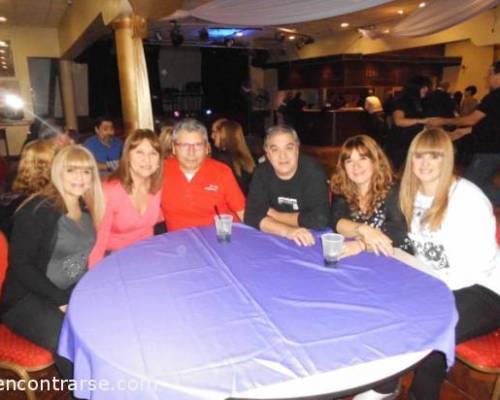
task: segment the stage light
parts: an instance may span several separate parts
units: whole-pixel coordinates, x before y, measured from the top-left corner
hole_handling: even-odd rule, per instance
[[[157,41],[163,41],[164,38],[163,37],[162,33],[160,31],[156,31],[154,34],[155,37]]]
[[[176,118],[180,118],[181,114],[180,112],[176,110],[176,111],[173,112],[174,117]]]
[[[178,47],[182,45],[184,41],[184,37],[181,32],[180,30],[180,26],[175,22],[174,21],[174,25],[170,33],[170,36],[171,42],[174,47]]]
[[[198,33],[199,39],[200,41],[205,42],[209,40],[209,33],[207,29],[205,28],[201,28]]]
[[[234,43],[235,45],[235,40],[232,38],[226,38],[225,37],[224,42],[225,47],[229,48],[233,47]]]
[[[212,115],[212,110],[210,109],[208,109],[205,111],[206,115]]]

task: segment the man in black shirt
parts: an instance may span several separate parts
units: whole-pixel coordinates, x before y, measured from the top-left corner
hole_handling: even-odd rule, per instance
[[[495,206],[500,206],[500,190],[494,185],[492,180],[493,176],[500,168],[500,61],[496,61],[490,68],[488,77],[489,85],[491,90],[489,94],[485,96],[474,112],[466,116],[454,118],[433,118],[429,119],[428,124],[434,126],[452,125],[473,127],[468,131],[472,134],[473,150],[473,157],[471,163],[465,172],[463,176],[473,182],[480,187]]]
[[[289,127],[277,125],[268,129],[264,144],[267,161],[257,167],[252,180],[246,204],[244,222],[258,229],[294,240],[297,244],[306,246],[314,244],[314,238],[309,229],[322,229],[328,227],[329,217],[329,205],[327,177],[319,164],[307,156],[299,155],[299,140],[295,130]]]

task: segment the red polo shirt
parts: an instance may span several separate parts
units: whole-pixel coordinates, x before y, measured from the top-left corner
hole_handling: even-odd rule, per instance
[[[181,170],[177,158],[169,158],[164,161],[164,173],[161,205],[168,231],[197,226],[209,225],[214,223],[215,207],[216,204],[220,213],[234,214],[235,221],[239,221],[236,212],[245,210],[245,199],[233,174],[232,170],[226,165],[210,158],[206,158],[199,169],[189,182]]]

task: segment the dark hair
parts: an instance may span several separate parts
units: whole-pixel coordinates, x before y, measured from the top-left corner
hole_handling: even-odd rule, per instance
[[[38,138],[40,139],[49,140],[54,138],[63,133],[64,133],[64,129],[59,125],[55,119],[49,118],[41,123],[38,133]]]
[[[111,117],[107,116],[101,116],[97,118],[94,123],[94,128],[95,128],[99,129],[102,123],[106,121],[106,122],[110,122],[113,123],[113,119]]]
[[[477,87],[473,85],[471,85],[467,87],[466,86],[465,91],[466,91],[470,92],[473,96],[474,95],[477,93]]]
[[[493,69],[495,74],[499,74],[500,72],[500,60],[496,61],[496,62],[492,64]]]
[[[417,75],[410,79],[406,84],[404,90],[410,96],[419,98],[420,96],[420,89],[424,87],[426,87],[430,88],[431,86],[431,82],[429,78],[425,76],[419,75]]]

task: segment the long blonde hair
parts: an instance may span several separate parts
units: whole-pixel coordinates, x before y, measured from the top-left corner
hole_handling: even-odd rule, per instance
[[[104,213],[104,197],[100,177],[95,159],[89,150],[80,145],[70,145],[60,150],[56,155],[53,160],[51,168],[51,182],[43,189],[39,193],[51,201],[54,206],[63,213],[67,213],[68,211],[63,194],[64,192],[62,179],[63,171],[67,168],[76,168],[90,170],[92,175],[92,180],[91,187],[82,197],[96,227],[98,227]]]
[[[345,162],[350,158],[353,151],[355,150],[361,155],[368,157],[373,162],[373,174],[371,179],[368,197],[368,203],[366,212],[369,216],[374,212],[377,205],[386,198],[389,191],[393,183],[393,171],[390,163],[386,155],[374,140],[366,135],[358,135],[346,140],[342,145],[335,172],[331,178],[331,189],[333,193],[344,196],[348,203],[351,211],[360,211],[360,194],[355,183],[350,180],[345,169]]]
[[[53,141],[47,140],[39,139],[29,143],[23,148],[18,166],[16,178],[13,183],[12,188],[13,191],[23,193],[30,195],[41,190],[50,182],[50,166],[56,150]]]
[[[423,217],[422,223],[434,231],[440,227],[448,206],[449,196],[449,189],[455,180],[454,167],[454,154],[452,142],[448,134],[442,128],[426,128],[414,137],[409,148],[400,188],[400,206],[409,227],[413,217],[415,197],[420,187],[420,183],[413,171],[413,159],[415,155],[428,153],[437,154],[443,157],[442,167],[436,192],[431,206]]]
[[[219,128],[221,148],[229,151],[232,157],[234,170],[237,176],[241,176],[243,170],[251,174],[255,168],[255,163],[252,157],[243,134],[243,130],[240,124],[236,121],[226,120],[221,123]]]

